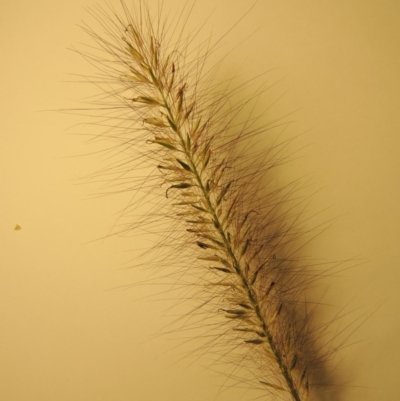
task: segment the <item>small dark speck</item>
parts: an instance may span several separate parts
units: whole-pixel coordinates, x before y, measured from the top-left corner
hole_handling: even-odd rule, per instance
[[[22,229],[22,227],[18,224],[16,224],[14,228],[14,230],[18,231]]]

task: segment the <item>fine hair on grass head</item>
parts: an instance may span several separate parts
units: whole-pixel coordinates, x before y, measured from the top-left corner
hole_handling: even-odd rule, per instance
[[[325,337],[330,325],[317,321],[318,301],[312,299],[310,292],[319,279],[330,274],[332,266],[316,265],[302,254],[304,245],[318,230],[309,232],[302,209],[306,206],[307,196],[303,195],[305,180],[295,180],[279,186],[275,179],[280,166],[297,156],[290,148],[293,140],[280,138],[276,133],[283,132],[288,124],[283,118],[264,123],[269,111],[258,113],[268,88],[257,80],[239,81],[237,77],[221,79],[222,64],[209,65],[207,61],[222,42],[210,39],[202,42],[187,22],[193,6],[187,4],[184,10],[166,10],[167,4],[160,4],[154,14],[144,1],[122,2],[117,12],[111,5],[90,10],[103,32],[83,27],[97,44],[79,51],[98,71],[86,80],[99,87],[101,94],[93,100],[92,109],[103,132],[96,138],[111,141],[106,154],[118,157],[93,178],[104,177],[117,192],[131,191],[133,195],[123,214],[132,220],[118,232],[136,235],[157,233],[159,241],[146,252],[146,264],[159,272],[173,282],[181,297],[196,300],[192,314],[181,317],[182,330],[206,327],[199,351],[218,355],[214,361],[229,360],[233,368],[224,373],[240,387],[255,390],[258,398],[268,400],[338,400],[337,383],[327,364],[334,350],[333,343]],[[163,17],[164,13],[177,15],[173,21]],[[140,209],[145,203],[147,211],[143,215]]]

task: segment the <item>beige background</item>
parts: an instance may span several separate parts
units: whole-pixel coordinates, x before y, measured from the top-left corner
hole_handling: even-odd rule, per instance
[[[0,4],[0,75],[1,93],[0,200],[0,401],[175,400],[247,399],[240,388],[221,392],[221,378],[205,368],[206,360],[187,357],[188,349],[171,349],[177,344],[173,336],[149,338],[169,322],[161,317],[168,303],[137,300],[148,294],[149,288],[114,289],[146,277],[140,271],[125,269],[134,257],[135,246],[128,237],[91,242],[109,233],[128,197],[91,198],[96,186],[79,185],[77,179],[101,167],[101,158],[76,156],[95,151],[96,146],[85,145],[83,137],[69,135],[65,132],[84,132],[85,127],[71,128],[79,119],[72,115],[43,111],[75,107],[86,93],[82,86],[63,82],[74,79],[67,74],[91,71],[84,61],[66,49],[86,39],[76,24],[88,17],[83,7],[96,4],[89,1],[16,1],[2,0]],[[276,69],[265,78],[276,84],[270,98],[282,96],[274,110],[275,115],[293,112],[292,134],[305,132],[298,145],[308,144],[301,163],[296,162],[301,174],[312,174],[313,190],[320,189],[310,204],[319,210],[329,208],[321,217],[321,221],[340,216],[331,228],[317,239],[309,250],[313,256],[336,260],[358,257],[365,262],[332,280],[329,290],[329,302],[352,312],[343,325],[360,316],[361,325],[338,356],[349,379],[343,400],[400,400],[398,377],[400,369],[400,352],[398,341],[400,335],[399,250],[400,213],[398,208],[400,191],[399,175],[400,79],[400,4],[396,1],[373,0],[369,1],[261,0],[223,42],[222,54],[247,37],[246,43],[234,49],[230,59],[246,79],[259,72]],[[204,0],[196,4],[193,19],[199,23],[208,18],[203,34],[221,35],[250,8],[240,2]],[[165,10],[177,11],[185,1],[165,0]],[[23,229],[13,230],[18,223]]]

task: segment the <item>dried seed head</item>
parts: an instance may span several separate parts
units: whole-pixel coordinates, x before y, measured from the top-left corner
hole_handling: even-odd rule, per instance
[[[151,106],[162,106],[162,103],[157,99],[152,97],[144,96],[140,96],[132,99],[132,102],[142,103]]]
[[[135,42],[139,49],[142,49],[143,45],[143,42],[140,36],[137,31],[133,26],[132,24],[129,24],[126,29],[125,32],[129,32],[132,36]]]
[[[167,127],[167,124],[162,120],[158,118],[146,118],[142,121],[145,123],[158,127],[162,128]]]

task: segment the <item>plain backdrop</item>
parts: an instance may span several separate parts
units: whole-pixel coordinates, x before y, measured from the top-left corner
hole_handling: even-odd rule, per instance
[[[0,401],[30,401],[209,400],[246,399],[246,393],[239,389],[220,390],[224,380],[200,357],[190,358],[190,348],[178,348],[174,337],[152,337],[169,322],[163,315],[169,303],[146,301],[148,287],[119,288],[146,278],[141,271],[129,269],[141,244],[128,238],[98,239],[107,235],[118,221],[119,212],[130,197],[92,197],[97,188],[78,179],[102,167],[102,158],[80,156],[101,149],[101,145],[86,145],[85,137],[66,134],[70,132],[85,133],[85,126],[74,127],[82,118],[55,110],[80,107],[88,88],[73,82],[72,73],[89,73],[91,68],[81,57],[66,49],[87,40],[78,24],[91,20],[85,7],[97,5],[95,1],[18,1],[0,0],[0,85],[1,89],[0,158]],[[190,20],[197,26],[206,24],[199,35],[220,37],[240,20],[239,24],[221,41],[220,55],[230,52],[230,71],[245,81],[262,72],[273,71],[264,78],[271,85],[270,100],[275,102],[274,115],[291,114],[293,135],[302,134],[295,145],[303,149],[296,163],[296,173],[313,176],[311,208],[324,211],[321,221],[337,218],[332,226],[314,241],[307,250],[312,257],[333,260],[357,259],[363,262],[332,279],[326,301],[351,312],[343,323],[344,328],[356,320],[348,345],[339,352],[336,369],[349,374],[342,400],[400,400],[398,377],[400,369],[400,319],[399,263],[400,137],[400,3],[394,0],[298,1],[263,0],[253,3],[203,0],[196,3]],[[174,16],[186,3],[182,0],[164,0],[164,10]],[[293,172],[289,164],[284,170],[289,175]]]

